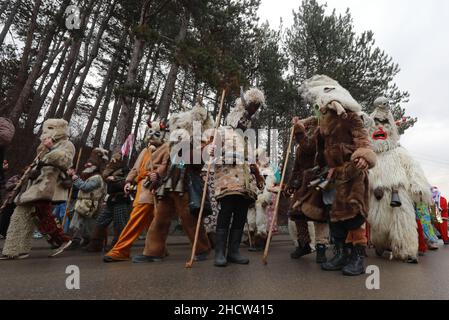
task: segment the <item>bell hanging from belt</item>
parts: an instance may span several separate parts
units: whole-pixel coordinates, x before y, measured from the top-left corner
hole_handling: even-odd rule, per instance
[[[177,193],[179,193],[179,195],[181,198],[184,194],[184,184],[185,172],[185,168],[181,168],[180,176],[179,177],[174,191]]]
[[[171,190],[169,191],[173,190],[173,181],[171,175],[163,184],[163,188],[166,189]]]
[[[398,191],[396,190],[392,190],[392,196],[390,206],[394,208],[399,207],[403,206],[402,205],[399,195]]]
[[[161,186],[160,185],[156,192],[156,196],[158,200],[162,200],[164,198],[165,194],[165,187],[163,183]]]

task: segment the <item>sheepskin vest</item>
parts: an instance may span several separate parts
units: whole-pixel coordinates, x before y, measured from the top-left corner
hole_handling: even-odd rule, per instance
[[[249,171],[249,165],[245,164],[245,141],[243,136],[241,135],[231,127],[222,127],[219,132],[222,145],[221,149],[222,153],[217,158],[217,162],[215,166],[215,190],[216,198],[219,199],[229,195],[241,195],[249,199],[255,201],[257,198],[258,190],[255,177]],[[248,150],[248,154],[254,154],[254,152]]]

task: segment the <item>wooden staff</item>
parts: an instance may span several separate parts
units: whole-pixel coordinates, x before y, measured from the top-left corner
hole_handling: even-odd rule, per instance
[[[152,173],[154,169],[154,165],[152,157],[153,157],[153,153],[152,146],[150,146],[149,149],[149,160],[150,170]],[[156,211],[157,209],[157,198],[155,194],[153,192],[154,208]]]
[[[71,199],[73,192],[73,184],[69,192],[68,199],[66,203],[66,207],[65,212],[62,223],[62,228],[64,231],[66,220],[67,220],[70,204]],[[75,170],[77,173],[83,149],[81,146],[79,153],[78,154]]]
[[[294,125],[291,129],[291,131],[290,138],[285,160],[280,184],[280,188],[276,201],[273,217],[270,228],[267,240],[263,257],[263,264],[267,266],[267,260],[269,248],[271,241],[274,225],[277,219],[278,212],[279,208],[280,199],[282,194],[282,188],[284,183],[287,167],[290,154],[291,153],[292,143],[294,136]]]
[[[210,173],[212,166],[212,162],[213,161],[209,160],[206,176],[204,183],[202,198],[201,203],[196,229],[194,241],[192,249],[191,259],[186,264],[185,268],[192,268],[195,256],[199,233],[202,221],[202,217],[204,209],[207,192],[208,188],[208,184]],[[224,102],[226,91],[226,89],[224,89],[222,94],[219,112],[216,122],[214,131],[214,135],[212,145],[216,145],[215,144],[219,130],[219,128],[223,111]]]
[[[8,203],[12,202],[19,192],[19,191],[22,187],[28,180],[29,176],[29,174],[39,161],[41,157],[46,151],[47,150],[44,150],[39,153],[33,161],[26,169],[19,180],[16,184],[14,188],[11,192],[11,196],[8,196],[6,200],[3,203],[0,209],[0,215],[1,215],[8,204]]]

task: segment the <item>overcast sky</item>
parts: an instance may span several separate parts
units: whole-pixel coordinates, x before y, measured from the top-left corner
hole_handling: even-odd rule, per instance
[[[371,30],[375,33],[376,44],[387,52],[401,67],[401,71],[395,80],[401,90],[407,90],[411,93],[410,102],[406,105],[407,115],[418,117],[419,121],[414,128],[408,130],[402,138],[401,142],[421,164],[427,175],[431,184],[438,186],[445,196],[449,197],[449,34],[449,0],[330,0],[326,1],[318,0],[319,3],[327,3],[329,12],[335,8],[338,13],[343,13],[349,7],[353,17],[355,28],[359,33],[366,30]],[[262,0],[262,4],[259,12],[262,22],[267,20],[273,28],[278,28],[281,17],[285,28],[293,23],[292,10],[296,11],[302,0]]]

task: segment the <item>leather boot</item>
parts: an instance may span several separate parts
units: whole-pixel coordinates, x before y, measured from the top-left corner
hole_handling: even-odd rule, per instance
[[[306,244],[305,246],[298,245],[300,246],[296,247],[296,250],[290,254],[291,258],[296,260],[299,259],[304,256],[308,255],[312,253],[312,248],[311,250],[310,244]]]
[[[347,276],[357,276],[361,275],[365,273],[364,263],[365,253],[365,246],[357,245],[353,247],[352,253],[349,262],[343,269],[343,274]]]
[[[316,247],[316,263],[320,264],[325,263],[327,262],[326,251],[326,245],[320,244],[319,243]]]
[[[240,254],[240,246],[243,233],[243,230],[233,230],[231,229],[229,238],[228,249],[228,255],[227,257],[229,262],[237,264],[241,264],[244,265],[249,264],[249,259],[245,257]]]
[[[350,246],[346,245],[345,245],[344,241],[336,240],[335,241],[335,249],[334,247],[335,254],[333,258],[329,261],[325,263],[321,264],[321,268],[325,271],[339,271],[343,269],[343,268],[348,262],[349,257],[350,253]]]
[[[104,241],[106,234],[106,229],[98,226],[96,226],[90,241],[86,249],[89,252],[102,252],[104,248]]]
[[[226,229],[218,229],[216,230],[215,239],[215,261],[214,265],[218,267],[224,267],[227,265],[227,261],[225,253],[226,253],[226,246],[228,235],[228,230]]]

